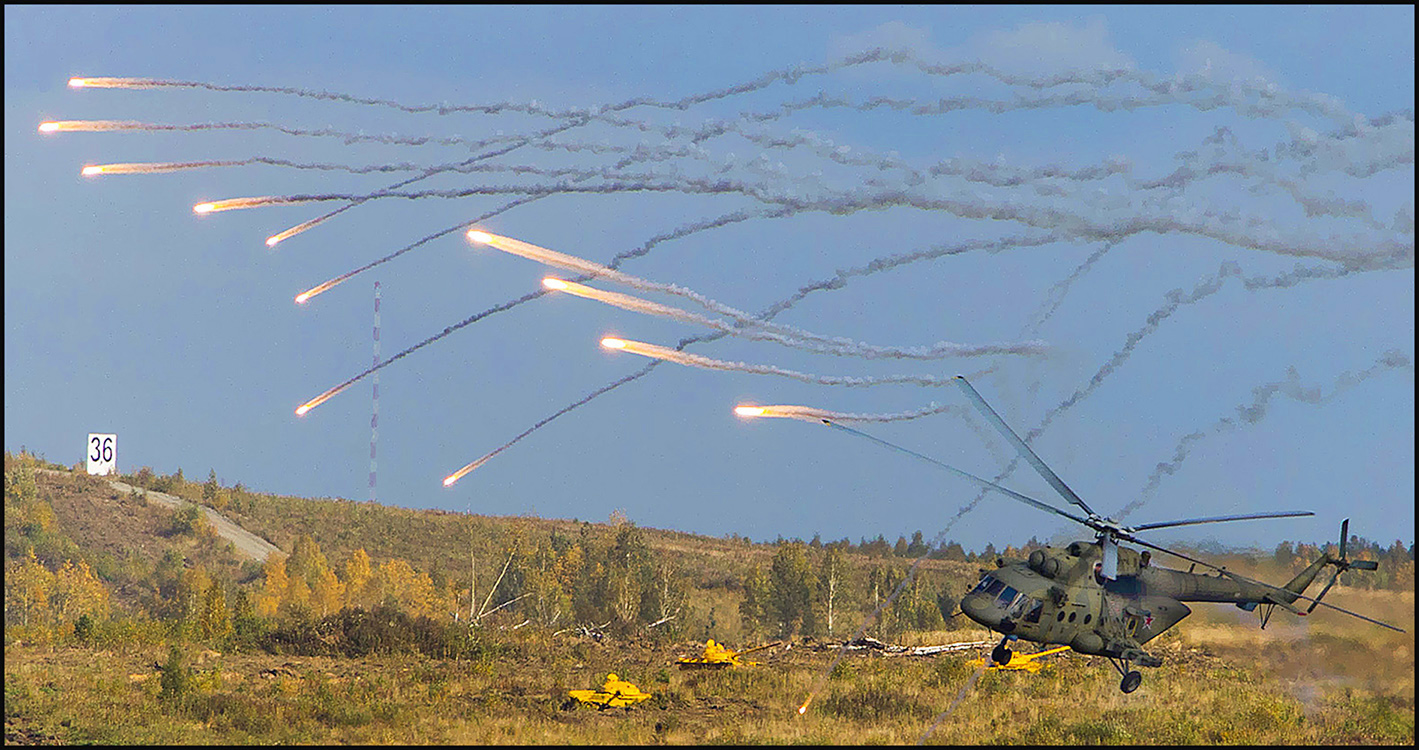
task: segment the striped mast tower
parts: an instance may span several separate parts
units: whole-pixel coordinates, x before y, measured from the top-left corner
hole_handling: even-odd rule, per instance
[[[379,374],[377,370],[373,375],[373,389],[371,431],[369,484],[370,500],[372,504],[377,502],[376,487],[376,453],[378,416],[379,382]],[[373,366],[377,367],[379,363],[380,301],[380,285],[377,280],[374,284]]]

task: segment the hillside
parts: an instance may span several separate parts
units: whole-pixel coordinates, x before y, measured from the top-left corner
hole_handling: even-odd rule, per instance
[[[536,550],[575,543],[588,549],[613,547],[622,531],[634,529],[656,565],[671,571],[682,590],[676,630],[727,639],[743,637],[739,614],[744,582],[755,567],[767,571],[781,545],[708,537],[677,531],[637,527],[629,523],[473,515],[432,510],[413,510],[339,499],[307,499],[250,492],[239,486],[213,488],[175,476],[158,478],[145,470],[113,481],[51,466],[33,472],[39,496],[52,508],[57,537],[74,546],[102,578],[112,583],[116,604],[129,612],[151,611],[155,590],[144,591],[137,579],[162,565],[164,557],[179,557],[186,568],[200,567],[210,576],[256,592],[261,583],[263,555],[273,549],[290,556],[301,537],[308,537],[335,570],[361,549],[374,565],[399,559],[451,592],[460,612],[468,609],[470,587],[482,600],[510,557],[521,559]],[[842,555],[854,587],[879,601],[887,595],[884,585],[898,581],[913,559],[892,555],[884,542],[876,555],[852,552]],[[938,596],[965,591],[978,576],[975,562],[926,559],[918,565],[916,587],[934,610]],[[836,612],[833,631],[838,634],[857,624],[865,613],[848,608]],[[51,538],[36,551],[52,562],[63,556]],[[196,531],[188,533],[175,528],[196,523]],[[490,605],[505,601],[501,590]],[[818,551],[816,544],[802,546],[810,553]],[[509,598],[521,592],[507,588]],[[199,511],[205,523],[194,521]]]
[[[151,610],[156,591],[137,584],[144,574],[176,559],[186,568],[201,567],[208,576],[255,592],[262,582],[264,559],[273,552],[291,556],[301,538],[308,538],[338,577],[343,563],[362,550],[373,566],[400,559],[449,594],[445,608],[464,613],[470,606],[470,590],[484,599],[501,572],[504,577],[490,607],[524,593],[526,575],[517,575],[537,554],[556,556],[574,545],[584,552],[612,549],[629,528],[646,548],[647,566],[663,568],[680,588],[676,631],[723,639],[743,638],[740,610],[753,572],[770,573],[785,543],[753,543],[741,537],[715,538],[678,531],[638,527],[617,517],[606,523],[522,516],[501,517],[430,510],[414,510],[339,499],[308,499],[252,492],[241,487],[187,481],[180,472],[160,477],[147,469],[116,479],[94,477],[27,456],[6,456],[7,481],[15,468],[32,463],[38,496],[57,533],[41,533],[36,552],[55,569],[63,558],[78,554],[112,587],[116,602],[128,612]],[[845,540],[834,543],[846,568],[832,635],[857,626],[924,551],[920,535],[905,550],[901,539],[894,550],[882,540],[856,546]],[[955,561],[943,559],[941,550],[918,562],[913,589],[919,604],[949,603],[975,583],[981,566],[992,567],[996,553],[989,546],[983,554],[958,553]],[[1315,546],[1282,544],[1290,561],[1278,568],[1271,556],[1206,555],[1237,570],[1282,581],[1317,554]],[[1379,573],[1346,573],[1340,584],[1413,589],[1413,551],[1396,545],[1387,554]],[[823,547],[816,541],[802,545],[809,568],[820,565]],[[11,530],[28,522],[7,517],[7,558],[19,554]],[[1028,548],[1001,550],[1008,557],[1028,555]],[[503,568],[515,562],[511,581]],[[805,579],[823,571],[807,570]]]
[[[116,481],[92,477],[27,456],[5,456],[6,597],[6,743],[193,744],[437,743],[600,744],[804,743],[901,744],[925,739],[956,744],[1413,744],[1413,550],[1351,541],[1357,555],[1381,556],[1382,589],[1337,585],[1326,601],[1398,624],[1402,634],[1323,610],[1301,620],[1281,612],[1265,631],[1234,606],[1206,605],[1152,643],[1165,661],[1133,696],[1123,696],[1107,660],[1073,653],[1052,656],[1040,673],[980,671],[969,652],[909,657],[831,647],[870,621],[869,635],[904,646],[978,641],[990,636],[963,617],[941,617],[995,555],[965,560],[923,559],[914,582],[885,604],[911,563],[912,543],[753,543],[636,526],[615,518],[606,523],[409,510],[341,500],[281,497],[141,471]],[[569,691],[599,686],[610,672],[632,681],[652,697],[629,711],[595,711],[568,700]],[[1273,554],[1208,556],[1234,569],[1276,580],[1317,553],[1314,545],[1285,543]],[[708,637],[738,648],[776,642],[750,657],[761,665],[715,671],[676,669],[676,658],[698,654]],[[258,560],[265,547],[243,549],[223,537],[254,534],[279,551]]]

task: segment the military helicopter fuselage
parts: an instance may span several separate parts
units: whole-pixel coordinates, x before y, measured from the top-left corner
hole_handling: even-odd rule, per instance
[[[1401,629],[1321,601],[1342,573],[1350,569],[1376,570],[1377,562],[1347,559],[1348,519],[1342,522],[1337,556],[1326,552],[1283,587],[1271,585],[1147,541],[1136,535],[1138,531],[1213,523],[1312,516],[1312,511],[1291,510],[1183,519],[1125,526],[1117,520],[1099,515],[1049,468],[961,375],[953,379],[980,413],[1061,497],[1079,510],[1066,511],[912,451],[824,418],[823,423],[915,457],[1020,502],[1087,527],[1096,533],[1096,542],[1075,541],[1062,549],[1046,548],[1033,551],[1026,561],[997,559],[997,569],[987,572],[959,604],[963,614],[1003,636],[991,655],[996,664],[1008,664],[1012,655],[1007,644],[1015,640],[1067,645],[1077,652],[1107,657],[1123,677],[1119,689],[1129,694],[1139,687],[1143,677],[1130,664],[1158,668],[1163,660],[1141,646],[1187,617],[1192,611],[1184,602],[1229,602],[1248,612],[1260,607],[1262,628],[1278,606],[1303,617],[1321,605],[1393,630]],[[1193,568],[1185,572],[1151,565],[1151,551],[1138,552],[1119,543],[1133,543],[1192,563]],[[1336,569],[1328,584],[1313,598],[1303,593],[1327,565]],[[1303,598],[1311,603],[1304,611],[1294,605]],[[1192,572],[1199,566],[1215,573],[1211,575]]]
[[[1112,579],[1103,578],[1101,544],[1076,541],[1061,549],[1049,547],[1033,551],[1027,560],[999,560],[997,569],[983,572],[980,582],[959,602],[962,614],[1011,640],[1066,645],[1081,653],[1133,660],[1144,666],[1157,666],[1156,659],[1139,648],[1191,614],[1187,601],[1232,603],[1248,611],[1260,604],[1293,603],[1297,597],[1228,577],[1168,569],[1151,564],[1151,553],[1118,547],[1118,576]],[[1324,555],[1284,586],[1285,592],[1301,593],[1315,579],[1330,558]]]

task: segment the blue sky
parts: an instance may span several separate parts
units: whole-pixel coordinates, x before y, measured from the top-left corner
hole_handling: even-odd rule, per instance
[[[372,200],[268,250],[264,238],[346,204],[334,201],[194,215],[193,204],[231,197],[368,194],[412,175],[257,165],[82,178],[85,164],[257,159],[355,167],[451,164],[471,157],[467,141],[529,135],[561,122],[538,112],[599,108],[641,98],[663,102],[754,84],[680,109],[641,105],[480,163],[523,171],[439,174],[408,190],[540,186],[553,194],[487,218],[481,229],[601,263],[646,246],[620,270],[755,313],[841,271],[951,243],[1030,237],[1040,241],[856,273],[838,289],[808,293],[774,322],[881,347],[1042,341],[1046,353],[919,360],[826,355],[738,337],[686,347],[713,360],[864,380],[899,374],[938,377],[989,370],[971,382],[1021,435],[1047,423],[1031,444],[1094,509],[1138,522],[1284,509],[1315,510],[1316,518],[1221,525],[1150,537],[1270,545],[1283,538],[1329,540],[1344,516],[1355,533],[1384,541],[1414,541],[1413,7],[888,7],[7,7],[5,11],[5,445],[73,464],[89,431],[119,434],[119,462],[285,494],[368,499],[372,377],[297,418],[294,407],[371,366],[374,281],[381,283],[381,355],[389,357],[477,314],[536,290],[548,268],[448,234],[365,272],[298,307],[295,294],[498,208],[516,194]],[[835,386],[738,370],[667,364],[509,441],[570,404],[642,368],[649,360],[597,346],[606,334],[668,346],[709,330],[568,296],[543,296],[459,329],[379,370],[378,500],[387,504],[483,513],[605,520],[617,510],[641,525],[703,533],[835,539],[944,533],[969,547],[1081,536],[1052,517],[993,495],[963,514],[976,489],[927,465],[810,421],[735,418],[736,403],[791,404],[878,417],[967,404],[954,386]],[[1012,454],[980,421],[951,413],[851,425],[990,479]],[[517,105],[493,113],[424,113],[289,94],[183,88],[74,90],[70,76],[115,76],[339,93],[412,105]],[[353,134],[353,139],[284,134],[270,128],[39,134],[41,121],[102,119],[174,125],[253,122]],[[564,169],[594,173],[577,185],[656,183],[660,191],[557,192]],[[1025,467],[1001,482],[1048,503],[1064,503]],[[507,449],[449,488],[440,479],[503,445]],[[904,54],[893,60],[831,67],[871,48]],[[801,209],[694,230],[723,217],[788,207]],[[393,134],[463,140],[419,147],[389,143]],[[680,296],[643,294],[647,299],[708,314]],[[930,67],[971,62],[986,67],[954,76]]]

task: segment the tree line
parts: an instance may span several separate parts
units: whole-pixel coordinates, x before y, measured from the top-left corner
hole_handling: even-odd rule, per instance
[[[489,538],[467,539],[467,568],[368,553],[362,545],[329,557],[310,533],[296,535],[287,554],[273,554],[262,564],[236,564],[193,504],[172,511],[163,531],[169,545],[151,565],[132,555],[118,560],[81,549],[65,532],[35,481],[36,460],[5,454],[5,637],[55,641],[180,637],[231,648],[272,648],[307,652],[358,653],[371,648],[405,648],[446,655],[468,652],[493,628],[678,636],[713,634],[714,623],[688,604],[700,586],[716,586],[732,593],[743,634],[770,637],[801,636],[840,638],[851,634],[872,613],[872,634],[892,640],[906,631],[928,631],[970,626],[952,615],[958,598],[977,576],[970,563],[993,563],[997,557],[1023,558],[1042,543],[969,552],[953,541],[932,549],[919,531],[890,545],[883,536],[861,542],[784,539],[730,558],[723,572],[687,571],[685,558],[653,546],[650,533],[621,517],[609,529],[588,523],[536,532],[530,522],[503,523]],[[1395,588],[1413,587],[1413,544],[1383,546],[1354,535],[1347,545],[1351,560],[1379,560],[1380,571],[1342,574],[1342,585]],[[238,487],[223,488],[212,471],[202,485],[146,472],[140,481],[210,505],[254,509],[258,497]],[[1282,542],[1269,561],[1294,574],[1322,553],[1323,545]],[[924,557],[963,565],[926,565],[907,578],[916,559]]]

